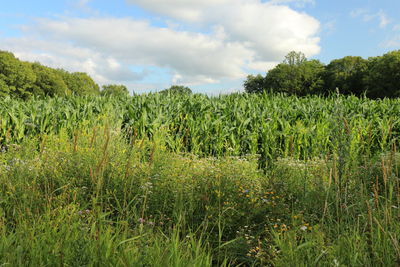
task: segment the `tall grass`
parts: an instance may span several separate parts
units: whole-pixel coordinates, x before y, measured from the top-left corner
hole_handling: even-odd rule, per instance
[[[334,97],[330,99],[275,96],[230,95],[213,98],[199,95],[162,97],[156,94],[123,99],[107,98],[59,98],[26,102],[3,99],[0,108],[1,141],[0,168],[0,265],[11,266],[298,266],[398,266],[400,262],[400,192],[398,140],[399,133],[398,100],[374,101],[349,97]]]

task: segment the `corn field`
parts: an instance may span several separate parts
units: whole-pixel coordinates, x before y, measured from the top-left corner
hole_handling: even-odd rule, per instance
[[[187,152],[202,156],[239,156],[259,154],[266,160],[281,158],[307,159],[324,157],[337,153],[340,146],[345,146],[348,153],[366,155],[388,151],[398,145],[400,130],[400,99],[375,101],[363,98],[336,96],[329,98],[311,97],[303,98],[282,96],[237,94],[215,97],[210,97],[203,95],[171,95],[149,94],[120,99],[113,98],[89,97],[54,98],[41,100],[35,99],[25,102],[7,98],[0,100],[0,143],[4,145],[19,143],[24,139],[47,134],[56,134],[64,130],[72,136],[76,130],[90,129],[107,121],[111,128],[124,130],[128,139],[152,139],[159,137],[168,149],[174,152]]]

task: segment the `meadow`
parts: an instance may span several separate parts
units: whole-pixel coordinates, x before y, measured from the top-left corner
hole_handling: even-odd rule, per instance
[[[400,266],[400,155],[397,151],[400,133],[400,99],[373,100],[348,96],[304,97],[264,94],[236,94],[214,97],[197,94],[148,94],[129,97],[60,97],[22,101],[9,98],[0,98],[0,266]]]

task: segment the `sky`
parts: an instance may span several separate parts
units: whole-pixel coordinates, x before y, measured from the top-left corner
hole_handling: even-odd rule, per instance
[[[243,82],[249,74],[264,74],[283,60],[289,51],[301,51],[310,59],[318,59],[327,64],[332,60],[351,55],[365,57],[378,56],[390,51],[400,49],[400,0],[186,0],[35,0],[20,0],[14,1],[0,0],[0,50],[9,51],[23,61],[37,61],[47,66],[73,71],[87,72],[98,84],[125,84],[131,92],[140,93],[165,89],[172,85],[182,85],[190,87],[194,92],[213,94],[229,93],[243,90]]]

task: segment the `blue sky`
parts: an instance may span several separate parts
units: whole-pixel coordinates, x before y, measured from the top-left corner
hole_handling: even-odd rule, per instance
[[[44,0],[30,1],[4,1],[0,13],[0,50],[10,51],[23,60],[40,62],[45,65],[73,71],[83,71],[88,73],[100,84],[114,83],[127,85],[130,90],[138,93],[164,89],[173,84],[187,85],[195,91],[212,94],[225,93],[242,90],[242,84],[248,74],[264,73],[281,61],[292,50],[304,52],[307,57],[318,59],[327,64],[332,60],[350,55],[366,57],[381,55],[389,51],[400,49],[400,0],[339,0],[335,1],[303,0],[146,0],[62,0],[56,1]]]

